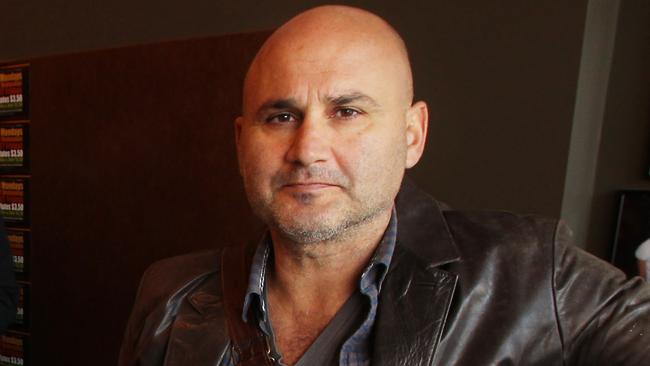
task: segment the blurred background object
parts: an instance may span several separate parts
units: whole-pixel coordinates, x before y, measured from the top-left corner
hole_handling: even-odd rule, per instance
[[[636,258],[638,259],[639,273],[646,281],[650,280],[650,264],[649,266],[650,258],[650,239],[645,240],[637,249],[635,253]]]

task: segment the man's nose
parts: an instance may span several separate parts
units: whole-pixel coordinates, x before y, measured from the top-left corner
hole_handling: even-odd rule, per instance
[[[329,135],[327,124],[327,120],[323,118],[305,117],[304,119],[296,129],[293,136],[289,150],[287,151],[286,158],[288,162],[305,166],[308,166],[315,163],[328,160],[331,152]]]

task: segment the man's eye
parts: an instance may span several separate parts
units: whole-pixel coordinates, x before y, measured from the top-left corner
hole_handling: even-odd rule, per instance
[[[357,117],[360,113],[358,110],[351,108],[340,108],[342,109],[338,109],[335,113],[335,117],[344,119],[348,119]]]
[[[294,122],[297,120],[296,119],[292,114],[288,113],[281,113],[270,116],[266,120],[266,122],[273,123],[289,123]]]

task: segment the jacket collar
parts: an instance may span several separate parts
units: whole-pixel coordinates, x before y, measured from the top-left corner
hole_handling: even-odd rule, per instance
[[[381,293],[375,328],[373,350],[373,364],[385,366],[391,365],[430,365],[444,330],[445,324],[457,282],[457,275],[438,268],[442,265],[459,260],[460,256],[446,222],[439,203],[409,182],[405,180],[396,201],[398,224],[398,236],[394,256]]]
[[[164,365],[172,365],[212,366],[219,365],[224,355],[229,338],[225,325],[226,325],[219,279],[213,274],[204,277],[201,282],[192,293],[187,296],[187,301],[183,301],[180,305],[170,331],[169,343],[166,352]]]
[[[398,243],[428,265],[434,267],[459,260],[460,255],[443,214],[443,210],[447,207],[437,201],[413,184],[406,176],[396,199],[396,203],[398,222]]]

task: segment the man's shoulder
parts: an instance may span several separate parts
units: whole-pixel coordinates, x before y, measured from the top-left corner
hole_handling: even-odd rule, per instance
[[[209,305],[211,301],[221,296],[220,282],[221,253],[223,248],[197,252],[171,257],[154,262],[144,272],[127,327],[120,355],[120,365],[133,365],[141,350],[146,348],[151,357],[163,357],[170,332],[161,331],[170,327],[178,313],[183,311],[183,302],[195,295],[199,295],[195,304]]]
[[[516,234],[536,237],[543,236],[553,235],[559,224],[563,224],[557,219],[535,214],[524,214],[507,211],[497,210],[465,210],[445,209],[442,212],[450,230],[454,233],[469,233],[473,235],[487,236],[486,235],[507,239]]]
[[[485,255],[489,251],[497,249],[508,251],[512,254],[519,252],[529,253],[536,248],[543,250],[551,249],[560,229],[567,228],[556,219],[530,214],[519,214],[506,211],[453,209],[416,187],[408,181],[402,188],[397,200],[398,218],[398,236],[404,244],[422,258],[432,257],[435,262],[443,262],[468,255]],[[568,234],[564,239],[571,238]],[[563,234],[569,230],[562,230]]]
[[[429,220],[438,220],[441,214],[450,230],[465,230],[479,234],[486,234],[496,232],[507,232],[523,230],[531,232],[546,232],[550,229],[554,230],[559,220],[534,214],[522,214],[501,210],[478,210],[456,209],[434,198],[426,192],[422,190],[409,180],[405,180],[397,199],[398,215],[398,220],[402,218],[422,225]]]
[[[151,264],[145,272],[145,276],[163,276],[177,278],[181,279],[195,276],[206,271],[214,271],[219,269],[220,265],[220,258],[221,248],[217,249],[194,252],[185,254],[162,259]]]
[[[163,259],[155,262],[149,266],[143,274],[138,293],[138,300],[146,302],[152,305],[162,301],[198,279],[211,275],[216,274],[220,271],[220,261],[222,249],[210,250],[190,253]]]
[[[443,213],[450,232],[458,248],[466,256],[475,254],[484,256],[490,252],[495,250],[511,256],[538,254],[545,253],[553,256],[554,248],[558,243],[564,245],[569,244],[572,240],[569,228],[561,220],[534,214],[520,214],[507,211],[481,210],[445,210]],[[562,238],[561,242],[557,241],[560,236]]]

